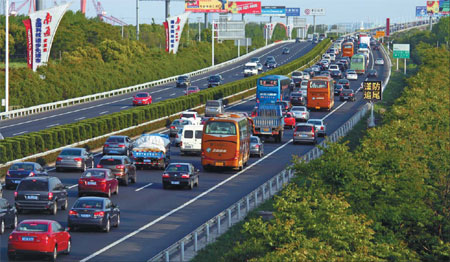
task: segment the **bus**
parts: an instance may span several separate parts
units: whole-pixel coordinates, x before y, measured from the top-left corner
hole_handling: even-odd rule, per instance
[[[366,62],[365,55],[363,54],[356,54],[352,56],[351,61],[350,69],[353,70],[355,70],[357,74],[364,74],[365,72],[366,66]]]
[[[253,127],[252,119],[241,113],[227,113],[225,114],[220,114],[215,117],[208,119],[204,126],[202,135],[201,156],[201,163],[205,170],[207,170],[213,167],[230,168],[234,168],[240,170],[247,164],[250,156],[250,138]]]
[[[316,76],[309,81],[307,89],[307,108],[312,109],[318,109],[316,110],[325,109],[330,110],[334,105],[334,82],[332,78],[327,76]]]
[[[347,42],[343,44],[342,53],[343,51],[342,56],[345,57],[349,57],[351,58],[354,54],[354,46],[352,42]]]
[[[280,75],[269,75],[260,78],[257,80],[256,101],[257,104],[264,104],[271,103],[273,104],[289,97],[289,84],[291,83],[291,79],[288,77]]]

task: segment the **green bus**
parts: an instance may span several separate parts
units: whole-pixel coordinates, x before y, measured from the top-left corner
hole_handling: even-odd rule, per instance
[[[350,69],[353,70],[355,70],[357,74],[364,74],[365,72],[366,66],[366,62],[365,55],[363,54],[356,54],[352,56],[351,61]]]

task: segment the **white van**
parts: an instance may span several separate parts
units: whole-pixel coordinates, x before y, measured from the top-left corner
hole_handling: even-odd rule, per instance
[[[187,153],[201,153],[202,133],[203,129],[203,125],[185,125],[182,132],[181,137],[180,147],[181,155],[183,155]]]
[[[300,91],[305,99],[307,96],[307,92],[308,80],[304,80],[301,82]]]

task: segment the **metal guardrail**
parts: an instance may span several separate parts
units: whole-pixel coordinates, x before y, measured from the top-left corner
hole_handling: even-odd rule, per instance
[[[174,82],[178,77],[178,75],[158,80],[123,88],[85,96],[55,102],[43,104],[25,108],[0,113],[0,120],[17,118],[53,110],[74,105],[106,98],[146,89],[155,86],[172,82]],[[192,72],[184,74],[183,75],[195,76],[224,67],[236,62],[247,59],[257,53],[265,50],[277,45],[285,43],[293,42],[293,40],[285,40],[287,41],[276,42],[258,49],[236,58],[227,61],[217,65],[205,68]]]

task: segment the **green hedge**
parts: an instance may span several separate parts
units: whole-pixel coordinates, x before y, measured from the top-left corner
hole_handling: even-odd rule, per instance
[[[252,88],[259,77],[271,74],[286,74],[306,64],[329,46],[330,40],[324,40],[315,47],[306,55],[287,64],[279,67],[267,73],[247,78],[210,89],[204,90],[198,93],[166,100],[143,107],[138,107],[104,116],[84,120],[74,123],[60,126],[20,136],[12,137],[0,141],[0,163],[3,163],[67,145],[73,143],[100,136],[115,131],[140,124],[155,119],[157,119],[189,109],[205,103],[208,100],[222,98]],[[140,132],[127,132],[131,135],[138,135]]]

